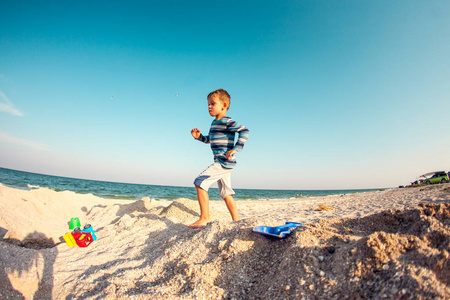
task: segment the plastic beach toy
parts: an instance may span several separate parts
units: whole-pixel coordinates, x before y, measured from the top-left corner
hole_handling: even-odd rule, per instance
[[[295,228],[302,225],[301,223],[291,222],[286,222],[286,224],[284,225],[279,226],[275,227],[263,226],[257,226],[253,228],[253,231],[261,234],[268,237],[278,238],[281,239],[286,237],[291,233],[291,229]]]
[[[93,237],[92,239],[91,233],[87,233],[80,232],[76,233],[70,233],[72,234],[75,241],[78,246],[83,248],[89,246],[93,241]]]
[[[73,246],[77,245],[77,244],[72,234],[73,233],[66,233],[63,237],[65,241],[69,247],[73,247]]]
[[[75,218],[71,218],[69,225],[69,229],[73,229],[77,227],[78,227],[82,226],[80,225],[80,221],[78,217],[73,217]]]
[[[97,240],[97,238],[95,234],[95,231],[90,224],[86,224],[88,225],[85,225],[83,230],[82,230],[78,227],[74,228],[73,232],[67,233],[63,236],[63,237],[68,246],[71,247],[78,245],[80,247],[86,247],[90,245],[93,241]]]
[[[90,233],[94,241],[98,240],[97,239],[97,235],[96,237],[95,231],[90,224],[87,224],[85,225],[83,230],[81,230],[81,232],[86,233]]]

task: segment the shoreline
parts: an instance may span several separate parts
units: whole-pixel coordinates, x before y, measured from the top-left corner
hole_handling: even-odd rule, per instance
[[[235,201],[271,200],[285,200],[304,199],[322,197],[342,196],[354,194],[367,193],[389,190],[395,188],[380,188],[378,189],[371,189],[327,190],[303,190],[298,192],[321,192],[315,195],[311,194],[302,196],[295,196],[287,198],[268,198],[264,197],[258,198],[253,198],[247,197],[241,199],[238,192]],[[6,185],[0,182],[0,187],[6,187],[25,191],[29,191],[43,189],[48,189],[57,192],[72,192],[79,195],[87,195],[96,197],[107,200],[123,200],[136,201],[148,196],[141,197],[121,195],[104,195],[88,192],[77,191],[73,189],[63,189],[27,184],[27,186]],[[266,191],[277,192],[282,192],[289,191],[296,192],[296,190],[285,190],[271,189],[267,190],[263,189],[245,189],[237,188],[234,190],[254,191],[258,191],[262,192]],[[184,199],[197,200],[196,196],[191,198],[182,197],[170,199],[168,198],[156,198],[148,197],[159,201],[174,201],[180,199]],[[195,190],[191,187],[171,186],[157,186],[162,187],[190,189]],[[211,197],[215,196],[217,188],[213,188],[209,189],[215,194],[209,196]],[[334,192],[340,191],[348,193],[340,193],[326,194],[327,191]],[[222,199],[210,199],[210,201],[222,201]],[[131,184],[134,185],[138,185],[147,186],[143,184]]]
[[[222,201],[209,201],[212,220],[204,229],[191,229],[186,226],[199,216],[198,202],[182,198],[172,201],[144,198],[140,200],[109,200],[90,195],[54,191],[47,189],[21,190],[0,186],[0,298],[32,297],[75,298],[91,299],[104,298],[169,299],[252,299],[259,298],[282,299],[320,298],[337,299],[356,297],[369,298],[399,298],[406,297],[444,299],[450,297],[449,249],[450,241],[450,183],[425,187],[397,189],[333,196],[267,200],[237,200],[241,221],[232,222],[226,207]],[[71,217],[79,217],[82,224],[91,223],[99,239],[86,248],[70,247],[59,239],[69,231],[67,224]],[[283,240],[269,239],[251,231],[256,225],[279,226],[288,221],[304,223]]]

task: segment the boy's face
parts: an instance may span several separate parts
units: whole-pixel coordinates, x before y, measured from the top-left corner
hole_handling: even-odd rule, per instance
[[[223,102],[219,100],[216,96],[213,96],[208,98],[208,110],[210,115],[217,118],[220,116],[220,118],[226,115],[226,108]]]

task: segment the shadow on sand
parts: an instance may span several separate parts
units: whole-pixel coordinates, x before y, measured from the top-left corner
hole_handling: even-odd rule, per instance
[[[53,268],[58,252],[55,246],[53,239],[49,238],[43,233],[35,231],[27,236],[21,241],[13,239],[0,239],[0,242],[5,244],[0,255],[0,299],[25,299],[25,296],[19,291],[15,289],[8,275],[13,276],[17,275],[19,277],[24,273],[35,272],[37,277],[32,279],[37,281],[37,290],[31,295],[27,295],[35,299],[52,299],[52,292],[54,283]],[[4,232],[5,228],[0,228],[0,232]]]

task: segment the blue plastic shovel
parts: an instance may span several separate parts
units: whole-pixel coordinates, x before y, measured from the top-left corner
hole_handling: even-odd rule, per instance
[[[280,239],[284,238],[289,234],[291,233],[291,229],[295,228],[299,226],[302,226],[302,223],[290,222],[286,222],[286,225],[276,226],[278,227],[261,226],[257,226],[253,228],[253,231],[261,234],[268,237],[278,238]]]

